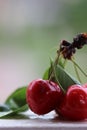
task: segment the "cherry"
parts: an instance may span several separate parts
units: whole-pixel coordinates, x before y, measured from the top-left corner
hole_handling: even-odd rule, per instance
[[[82,120],[87,118],[87,88],[79,85],[73,85],[69,87],[67,91],[63,101],[60,106],[60,107],[58,106],[56,110],[56,112],[62,116],[62,117],[72,120]]]
[[[83,87],[87,89],[87,83],[85,83],[84,85],[83,83]]]
[[[28,86],[26,95],[26,99],[30,109],[35,113],[39,115],[42,115],[47,113],[55,109],[55,108],[58,103],[59,105],[61,101],[63,96],[63,93],[59,86],[55,83],[51,81],[47,80],[39,79],[35,80],[33,80]]]

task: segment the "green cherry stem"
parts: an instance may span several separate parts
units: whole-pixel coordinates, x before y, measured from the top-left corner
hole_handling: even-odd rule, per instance
[[[55,67],[59,64],[59,60],[61,55],[60,50],[57,50],[57,55],[53,63],[51,63],[51,70],[52,68],[50,75],[49,76],[49,80],[52,80],[53,77],[55,77],[56,81],[64,93],[65,93],[65,91],[58,80],[56,73],[56,68]]]
[[[60,50],[57,50],[57,55],[53,63],[51,63],[51,68],[52,68],[51,72],[49,76],[49,80],[51,80],[53,78],[54,74],[53,66],[54,66],[58,64],[59,62],[60,54]],[[52,61],[51,59],[50,61]],[[53,64],[54,64],[55,65],[53,65]]]
[[[78,72],[76,65],[73,63],[76,74],[78,79],[81,84],[82,82]]]
[[[56,65],[59,63],[60,54],[60,50],[57,50],[57,56],[54,62]]]
[[[56,73],[56,71],[55,66],[56,68],[55,64],[52,64],[53,72],[57,82],[60,87],[65,94],[65,91],[58,80]]]
[[[74,64],[83,74],[83,75],[87,77],[87,75],[76,62],[72,59],[71,60]]]

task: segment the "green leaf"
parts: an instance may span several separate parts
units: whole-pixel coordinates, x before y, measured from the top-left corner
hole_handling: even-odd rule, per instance
[[[20,88],[19,88],[12,93],[7,99],[5,102],[5,104],[0,106],[1,111],[0,114],[0,118],[7,118],[11,117],[11,118],[19,114],[20,113],[25,111],[28,110],[28,106],[26,102],[26,91],[27,87],[25,86]]]
[[[55,65],[53,71],[54,69],[54,77],[56,81],[58,81],[65,91],[66,90],[67,90],[68,87],[74,84],[80,84],[80,82],[78,81],[64,70],[60,65]]]
[[[48,68],[43,75],[43,79],[46,80],[48,80],[49,76],[49,69],[51,68]]]
[[[43,79],[45,80],[49,79],[49,77],[51,73],[53,70],[53,64],[56,62],[52,62],[54,61],[50,58],[50,66],[45,72],[43,75]],[[61,58],[60,58],[58,63],[63,69],[65,66],[66,60]]]
[[[0,112],[9,111],[11,109],[7,106],[9,105],[1,104],[0,105]]]
[[[15,110],[20,108],[24,106],[25,104],[26,106],[26,91],[27,87],[25,86],[20,88],[19,88],[12,93],[7,99],[5,102],[6,106],[7,104],[8,106],[11,110]],[[25,110],[26,110],[26,109],[25,108]]]
[[[0,118],[11,118],[17,115],[17,114],[22,112],[26,109],[28,109],[28,105],[27,104],[19,108],[14,110],[14,111],[11,110],[7,112],[0,112]]]
[[[7,112],[9,113],[5,112],[1,113],[0,111],[0,119],[29,119],[29,115],[24,114],[26,113],[20,113],[14,114],[13,115],[11,111]]]
[[[60,65],[56,65],[53,63],[51,63],[51,67],[47,69],[45,73],[44,74],[43,79],[47,80],[48,78],[49,80],[49,74],[50,70],[49,72],[50,68],[52,72],[53,70],[53,74],[54,74],[52,79],[51,80],[58,83],[59,84],[61,88],[64,88],[62,89],[66,91],[68,87],[74,84],[79,84],[81,83],[77,80],[75,78],[65,71],[65,69],[63,69]]]

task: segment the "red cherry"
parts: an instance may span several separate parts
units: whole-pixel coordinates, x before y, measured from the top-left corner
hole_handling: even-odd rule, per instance
[[[62,117],[73,120],[82,120],[87,118],[87,88],[83,87],[79,85],[73,85],[68,88],[70,89],[68,89],[64,99],[60,106],[60,108],[59,106],[56,110],[57,114],[58,112],[61,116],[62,114]]]
[[[38,79],[33,81],[29,84],[26,95],[26,99],[30,109],[35,113],[39,115],[42,115],[47,113],[55,109],[56,105],[59,104],[60,104],[63,94],[63,93],[59,86],[55,83],[51,81],[47,80]]]
[[[87,83],[86,83],[81,86],[87,89]]]

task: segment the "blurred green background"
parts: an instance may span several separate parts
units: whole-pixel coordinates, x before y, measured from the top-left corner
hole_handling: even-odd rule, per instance
[[[76,34],[83,32],[87,32],[87,0],[72,0],[74,1],[66,0],[0,0],[0,89],[1,87],[0,96],[0,102],[3,102],[10,93],[19,86],[19,87],[23,85],[29,84],[30,81],[37,78],[41,78],[45,70],[49,65],[49,59],[50,57],[54,58],[56,55],[56,51],[60,42],[64,39],[70,41],[72,41]],[[87,62],[86,57],[87,49],[87,45],[80,50],[78,50],[75,56],[76,60],[76,61],[83,69],[87,74],[87,68],[86,66]],[[66,69],[68,71],[74,76],[75,76],[75,74],[72,63],[68,62]],[[87,77],[84,77],[81,73],[81,76],[83,83],[86,82]]]

